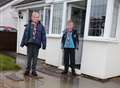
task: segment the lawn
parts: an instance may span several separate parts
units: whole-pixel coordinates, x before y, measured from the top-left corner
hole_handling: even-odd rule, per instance
[[[15,62],[15,58],[12,58],[12,57],[1,54],[0,55],[0,71],[16,71],[21,69]]]

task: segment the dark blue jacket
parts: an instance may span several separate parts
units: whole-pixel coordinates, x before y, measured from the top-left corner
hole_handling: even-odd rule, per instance
[[[75,47],[75,49],[78,49],[79,42],[77,30],[73,30],[72,33],[72,37]],[[62,40],[61,41],[61,45],[63,49],[64,47],[67,36],[67,32],[66,29],[63,33]]]
[[[40,48],[43,47],[41,48],[46,49],[46,34],[44,26],[39,22],[37,26],[37,30],[35,31],[37,31],[35,37],[36,37],[32,43],[36,45]],[[33,31],[33,25],[31,24],[31,20],[25,27],[24,33],[23,36],[22,41],[20,46],[23,47],[28,45],[29,43],[29,41],[28,41],[30,38],[30,33],[32,29]]]

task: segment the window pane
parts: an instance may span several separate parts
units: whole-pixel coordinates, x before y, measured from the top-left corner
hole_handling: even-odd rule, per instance
[[[48,35],[49,33],[49,28],[50,24],[49,26],[50,22],[50,7],[49,7],[45,9],[45,28]]]
[[[74,29],[78,31],[79,36],[82,37],[84,36],[84,29],[83,31],[84,27],[84,23],[85,15],[86,14],[84,9],[79,8],[75,7],[72,7],[71,16],[71,18],[74,23]]]
[[[40,20],[43,25],[44,13],[44,8],[42,8],[39,10],[40,16]]]
[[[112,26],[111,33],[110,37],[115,37],[116,35],[117,24],[118,18],[119,6],[120,1],[119,0],[115,0],[114,3],[113,15],[112,22]]]
[[[92,0],[91,5],[91,11],[90,18],[89,31],[88,35],[91,36],[103,36],[104,34],[104,28],[105,24],[106,12],[107,4],[107,0]]]
[[[53,22],[52,27],[52,34],[60,34],[61,32],[62,25],[62,21],[63,7],[63,3],[58,3],[60,4],[55,4],[53,8],[53,20],[52,24]]]

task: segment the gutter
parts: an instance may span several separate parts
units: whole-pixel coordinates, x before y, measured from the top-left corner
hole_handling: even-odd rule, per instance
[[[46,2],[44,1],[35,1],[37,2],[33,2],[25,4],[14,6],[12,6],[16,8],[20,8],[23,7],[21,8],[25,7],[38,4],[44,4]]]
[[[20,2],[24,0],[15,0],[13,1],[12,1],[1,7],[0,10],[1,11],[9,7],[9,6],[13,6],[12,5]]]

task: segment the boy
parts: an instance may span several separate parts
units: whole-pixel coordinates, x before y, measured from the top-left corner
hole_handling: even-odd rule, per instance
[[[39,18],[39,13],[37,12],[33,12],[31,17],[31,21],[29,21],[29,22],[26,26],[22,40],[22,41],[20,46],[22,47],[27,46],[27,65],[26,70],[24,74],[25,76],[29,76],[29,75],[32,68],[32,73],[31,73],[33,76],[37,76],[36,70],[37,60],[38,55],[39,51],[39,50],[42,46],[42,49],[46,49],[46,33],[44,28],[42,24],[40,23]]]

